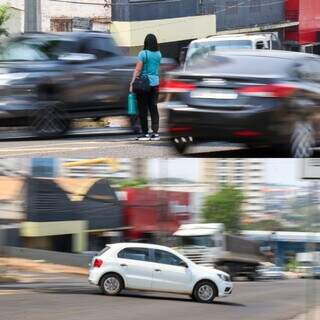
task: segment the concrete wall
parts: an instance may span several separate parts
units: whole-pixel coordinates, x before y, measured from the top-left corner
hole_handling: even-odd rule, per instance
[[[103,0],[77,0],[77,2],[82,2],[85,4],[66,3],[52,2],[48,0],[41,0],[42,12],[42,31],[50,31],[50,19],[55,18],[72,18],[76,17],[85,18],[95,19],[102,18],[111,19],[111,7],[104,7],[105,1]],[[94,3],[91,5],[87,3]]]
[[[0,247],[0,253],[5,256],[22,258],[36,260],[44,260],[47,262],[58,264],[73,266],[82,267],[88,267],[88,263],[91,261],[91,257],[81,254],[64,253],[60,252],[44,250],[26,248],[16,247],[2,246],[4,247]]]
[[[50,20],[60,18],[67,19],[71,19],[75,17],[87,18],[95,20],[104,19],[111,20],[111,7],[104,7],[105,1],[103,0],[76,0],[80,3],[53,2],[48,0],[41,0],[41,9],[42,13],[41,22],[41,31],[46,32],[51,31],[50,29],[51,24]],[[7,4],[16,9],[21,10],[20,24],[13,28],[16,33],[15,28],[22,29],[19,32],[24,30],[24,0],[0,0],[0,4]],[[107,31],[107,26],[104,22],[102,25],[98,22],[93,23],[99,31]],[[12,19],[13,20],[8,23],[14,27],[14,21],[16,18]],[[82,1],[85,4],[81,4]],[[89,3],[93,3],[90,5]]]

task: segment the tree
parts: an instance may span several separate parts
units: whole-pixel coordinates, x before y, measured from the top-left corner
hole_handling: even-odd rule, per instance
[[[10,12],[9,14],[10,7],[7,5],[0,5],[0,36],[4,35],[6,36],[10,35],[9,34],[7,30],[4,26],[4,24],[8,21],[10,17]]]
[[[121,190],[121,189],[130,188],[137,188],[144,187],[146,186],[148,182],[147,180],[143,178],[138,178],[140,179],[132,180],[125,180],[118,183],[117,187]]]
[[[238,189],[232,186],[225,185],[220,191],[215,194],[208,196],[205,200],[202,212],[206,222],[223,223],[227,231],[236,232],[240,230],[241,222],[241,216],[242,212],[241,208],[244,197],[242,192]]]

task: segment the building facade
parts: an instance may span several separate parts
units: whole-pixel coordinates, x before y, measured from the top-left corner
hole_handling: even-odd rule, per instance
[[[157,36],[163,56],[178,58],[181,47],[188,45],[191,40],[215,34],[216,30],[215,16],[212,14],[200,14],[201,10],[201,1],[195,0],[177,0],[173,1],[159,0],[148,1],[130,0],[112,0],[112,22],[111,31],[120,45],[128,53],[135,54],[142,48],[145,36],[149,33],[153,33]]]
[[[243,206],[244,220],[248,222],[252,221],[256,221],[264,218],[264,194],[263,190],[264,178],[264,161],[260,159],[226,159],[223,158],[219,159],[203,159],[201,166],[201,182],[206,183],[210,186],[211,192],[216,192],[220,190],[223,185],[229,184],[238,188],[244,192],[245,200]]]
[[[288,0],[285,5],[285,9],[286,19],[292,21],[296,21],[297,25],[287,29],[285,38],[288,47],[294,50],[320,54],[320,2],[317,0]]]
[[[111,10],[110,6],[106,6],[106,0],[88,0],[64,1],[38,0],[37,6],[35,5],[25,9],[25,0],[0,0],[0,4],[7,4],[11,7],[11,11],[14,13],[7,23],[8,31],[11,33],[23,32],[25,28],[24,20],[26,9],[29,10],[30,17],[36,13],[36,9],[40,17],[38,31],[47,32],[88,30],[107,31],[111,20]],[[33,9],[35,12],[31,12]]]
[[[217,31],[219,31],[252,27],[259,25],[270,25],[279,23],[284,21],[285,16],[284,5],[284,1],[256,0],[204,0],[198,2],[201,3],[200,14],[215,14],[217,21]]]

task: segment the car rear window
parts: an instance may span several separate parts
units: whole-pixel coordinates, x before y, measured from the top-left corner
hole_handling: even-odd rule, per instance
[[[196,61],[186,69],[204,69],[212,71],[213,73],[226,74],[261,75],[265,75],[284,76],[292,74],[295,63],[292,59],[273,57],[265,56],[243,55],[229,55],[224,56],[211,54]]]
[[[98,252],[96,256],[100,256],[110,249],[110,247],[109,246],[105,246],[104,250],[103,248],[100,252]]]

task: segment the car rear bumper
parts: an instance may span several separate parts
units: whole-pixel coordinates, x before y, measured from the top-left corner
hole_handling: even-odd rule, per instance
[[[100,272],[98,272],[94,269],[89,269],[89,273],[88,282],[93,285],[99,285],[99,281],[101,277],[101,276]]]
[[[257,144],[266,143],[287,143],[290,130],[287,126],[284,131],[283,120],[277,119],[276,112],[274,106],[267,108],[242,111],[219,111],[207,109],[194,108],[187,105],[178,105],[169,103],[167,107],[168,109],[168,130],[172,138],[187,137],[191,137],[195,140],[210,141],[224,141],[228,142]]]

